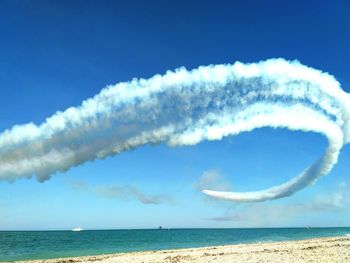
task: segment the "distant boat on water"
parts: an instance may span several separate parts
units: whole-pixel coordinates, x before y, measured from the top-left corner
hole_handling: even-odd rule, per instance
[[[77,228],[73,228],[72,231],[77,232],[84,230],[83,229],[79,227],[75,227]]]

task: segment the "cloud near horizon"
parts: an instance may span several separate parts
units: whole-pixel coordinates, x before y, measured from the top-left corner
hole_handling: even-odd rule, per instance
[[[173,147],[178,146],[195,145],[205,140],[221,140],[224,136],[235,135],[263,127],[282,128],[307,132],[312,131],[326,136],[329,144],[323,156],[294,178],[280,185],[263,190],[250,192],[224,192],[203,189],[203,193],[217,198],[239,202],[256,202],[287,197],[315,182],[321,177],[329,173],[337,162],[340,151],[344,145],[350,143],[350,95],[342,90],[338,81],[331,75],[303,65],[296,61],[287,61],[283,59],[272,59],[256,63],[244,64],[240,62],[229,64],[202,66],[191,71],[181,68],[147,79],[137,79],[108,86],[95,96],[82,102],[81,106],[69,108],[63,112],[57,112],[39,125],[32,123],[17,125],[0,133],[0,179],[11,181],[21,178],[29,178],[34,175],[41,183],[57,172],[65,172],[71,168],[96,159],[102,159],[148,144],[166,143]]]
[[[265,226],[270,225],[275,226],[284,222],[289,219],[294,219],[301,216],[306,217],[313,214],[318,214],[328,212],[341,212],[347,209],[350,205],[350,188],[348,184],[344,182],[338,184],[336,188],[330,193],[319,195],[306,202],[294,201],[282,204],[270,203],[263,203],[247,204],[240,206],[228,208],[224,214],[222,215],[206,218],[208,220],[222,222],[227,222],[242,223],[251,226]]]

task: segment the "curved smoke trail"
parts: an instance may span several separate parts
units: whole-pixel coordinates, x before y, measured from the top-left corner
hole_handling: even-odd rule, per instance
[[[331,75],[302,65],[296,61],[291,62],[281,59],[272,59],[264,62],[245,64],[238,62],[234,64],[202,66],[189,72],[184,68],[148,79],[138,79],[107,87],[94,97],[83,102],[81,106],[70,108],[63,112],[58,112],[38,126],[32,123],[16,126],[0,134],[0,178],[7,180],[35,176],[41,181],[47,180],[53,173],[62,172],[90,160],[104,158],[145,144],[165,142],[172,146],[193,145],[205,140],[220,140],[223,136],[234,135],[262,127],[287,128],[291,130],[312,131],[322,134],[328,138],[329,145],[322,157],[298,176],[284,184],[261,191],[251,192],[223,192],[203,190],[204,193],[217,198],[243,202],[268,200],[288,196],[305,187],[330,171],[337,161],[340,150],[345,144],[350,142],[350,96],[341,89],[339,83]]]

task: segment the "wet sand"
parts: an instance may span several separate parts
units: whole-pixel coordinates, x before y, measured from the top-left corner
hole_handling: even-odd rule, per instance
[[[332,238],[320,238],[295,241],[277,242],[248,244],[232,245],[199,248],[141,252],[123,253],[93,256],[44,260],[39,260],[21,261],[28,263],[37,263],[41,262],[50,263],[87,262],[112,263],[110,262],[131,263],[156,263],[167,262],[171,263],[186,262],[218,262],[222,263],[243,262],[328,262],[350,262],[350,237],[334,237]]]

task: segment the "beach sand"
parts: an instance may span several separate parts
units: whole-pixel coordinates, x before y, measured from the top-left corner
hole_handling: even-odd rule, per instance
[[[322,238],[294,241],[231,245],[200,248],[153,251],[114,254],[94,256],[46,260],[24,261],[33,263],[44,262],[49,263],[66,262],[98,262],[104,263],[113,262],[134,263],[167,262],[171,263],[186,262],[218,262],[222,263],[229,262],[315,262],[350,262],[350,237],[335,237],[331,238]]]

